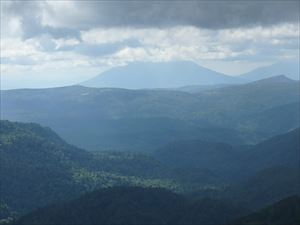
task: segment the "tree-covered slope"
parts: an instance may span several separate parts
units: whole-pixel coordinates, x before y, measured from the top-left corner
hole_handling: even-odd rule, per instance
[[[103,153],[95,155],[67,144],[48,128],[42,127],[36,124],[13,123],[8,121],[0,121],[1,128],[0,141],[0,155],[1,205],[7,205],[9,209],[20,214],[56,201],[67,200],[75,197],[84,192],[98,188],[119,185],[159,186],[174,189],[178,188],[175,183],[168,179],[164,167],[154,160],[148,157],[131,154]]]
[[[14,123],[7,121],[1,121],[0,148],[1,163],[0,168],[1,190],[1,216],[12,216],[12,212],[16,212],[18,216],[42,206],[72,199],[87,191],[105,187],[122,186],[162,187],[178,191],[193,191],[198,189],[206,192],[214,191],[214,198],[218,198],[221,202],[202,202],[199,207],[203,211],[198,211],[198,203],[190,209],[190,204],[184,208],[184,214],[179,218],[170,218],[171,222],[186,221],[208,221],[208,218],[215,218],[214,210],[224,217],[232,212],[224,213],[224,205],[221,199],[229,199],[234,202],[243,202],[245,206],[256,209],[290,195],[299,193],[299,172],[296,162],[299,151],[299,129],[272,138],[257,145],[234,147],[226,144],[197,141],[179,141],[157,150],[153,156],[157,159],[141,154],[110,152],[91,153],[67,144],[51,130],[35,124]],[[199,195],[195,194],[194,198],[210,196],[206,194]],[[208,203],[208,208],[202,205]],[[232,209],[228,205],[228,210]]]
[[[0,149],[1,159],[0,171],[1,185],[1,200],[11,208],[17,211],[22,210],[30,210],[34,204],[35,206],[44,205],[53,200],[66,199],[80,192],[80,187],[75,185],[75,181],[72,178],[72,163],[69,158],[80,154],[76,149],[68,146],[52,132],[48,129],[44,129],[36,124],[29,124],[11,123],[7,121],[1,121]]]

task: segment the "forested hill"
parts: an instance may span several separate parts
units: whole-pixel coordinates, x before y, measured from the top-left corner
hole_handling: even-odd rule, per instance
[[[256,209],[260,207],[290,195],[299,193],[299,182],[298,171],[295,164],[299,150],[299,129],[275,137],[256,145],[235,147],[220,143],[210,143],[199,141],[187,141],[168,145],[164,148],[159,148],[156,156],[152,156],[132,153],[116,152],[91,153],[68,144],[55,134],[51,129],[43,127],[37,124],[0,121],[1,128],[0,139],[0,173],[1,187],[0,220],[9,217],[18,217],[38,208],[55,203],[69,201],[87,192],[97,189],[119,186],[159,187],[178,192],[199,191],[203,194],[192,194],[193,199],[201,199],[208,196],[215,197],[222,201],[226,199],[236,202],[242,202],[244,206]],[[186,210],[194,214],[187,217],[183,222],[198,215],[197,210]],[[206,214],[215,219],[214,211],[209,210]],[[205,201],[200,204],[208,203],[210,208],[214,206],[214,201],[210,203]],[[211,191],[217,195],[212,196],[206,193]],[[244,179],[241,183],[240,175],[245,175]],[[226,207],[222,202],[219,209]]]
[[[159,179],[158,173],[164,174],[164,168],[157,162],[149,157],[132,154],[102,153],[96,155],[75,147],[66,143],[55,134],[51,129],[42,127],[40,125],[29,123],[15,123],[7,121],[0,121],[1,132],[0,135],[0,158],[1,162],[0,167],[1,193],[1,210],[15,212],[19,215],[41,206],[54,202],[63,201],[74,198],[80,194],[97,188],[121,185],[158,186],[176,189],[176,185],[167,179]],[[1,217],[8,214],[1,211]]]

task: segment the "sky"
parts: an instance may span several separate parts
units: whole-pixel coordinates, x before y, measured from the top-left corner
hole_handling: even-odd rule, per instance
[[[260,1],[256,0],[206,1],[105,1],[1,1],[1,89],[24,87],[46,87],[70,85],[79,83],[93,77],[110,68],[138,61],[161,62],[188,60],[216,71],[235,76],[249,71],[258,67],[286,60],[299,60],[299,16],[300,1]]]

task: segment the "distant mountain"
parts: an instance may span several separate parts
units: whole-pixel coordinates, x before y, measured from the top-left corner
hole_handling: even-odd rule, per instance
[[[275,203],[267,207],[249,215],[241,218],[230,224],[241,225],[284,225],[282,224],[289,225],[300,225],[300,200],[299,196],[290,196]]]
[[[196,201],[190,201],[179,195],[163,189],[156,189],[150,188],[146,189],[140,188],[129,188],[119,187],[117,188],[101,189],[97,191],[84,195],[77,199],[66,203],[49,206],[33,212],[19,219],[15,224],[22,225],[47,225],[51,224],[72,225],[86,224],[95,225],[124,224],[131,225],[136,224],[171,225],[191,224],[206,225],[225,224],[242,215],[246,212],[242,207],[223,201],[207,199]]]
[[[225,75],[200,66],[192,62],[186,61],[180,61],[176,62],[139,62],[131,63],[125,66],[116,67],[102,73],[96,77],[82,83],[82,85],[90,87],[111,87],[118,88],[137,89],[160,88],[172,88],[189,85],[205,85],[241,83],[244,80],[238,78]]]
[[[242,78],[247,80],[251,80],[253,81],[262,79],[278,75],[284,75],[291,79],[295,80],[299,80],[300,78],[299,66],[299,62],[278,62],[280,63],[271,64],[273,65],[258,68],[251,71],[247,73],[240,75],[239,78]]]

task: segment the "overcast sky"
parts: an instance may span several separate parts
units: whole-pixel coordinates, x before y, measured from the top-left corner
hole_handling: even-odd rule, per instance
[[[190,60],[214,70],[231,75],[241,74],[259,66],[265,65],[284,60],[295,60],[299,55],[299,1],[196,1],[61,1],[1,1],[1,87],[15,87],[17,82],[25,87],[27,83],[33,86],[56,86],[72,84],[88,79],[111,67],[122,65],[135,61],[157,61]]]

